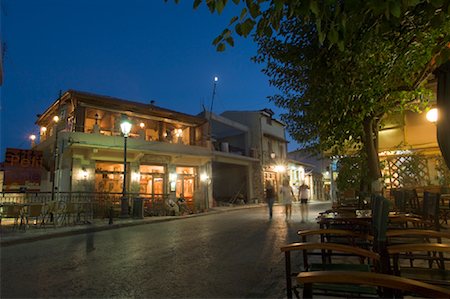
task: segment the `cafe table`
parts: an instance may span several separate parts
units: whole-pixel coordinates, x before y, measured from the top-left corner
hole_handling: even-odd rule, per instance
[[[372,220],[372,211],[369,209],[362,209],[364,210],[356,209],[352,210],[348,209],[338,209],[336,210],[329,210],[319,214],[317,221],[321,229],[325,228],[329,228],[331,224],[339,224],[344,226],[348,226],[357,228],[361,226],[367,228],[370,224]],[[419,216],[410,213],[396,212],[389,212],[389,216],[388,216],[390,220],[406,218],[410,217],[415,218]]]

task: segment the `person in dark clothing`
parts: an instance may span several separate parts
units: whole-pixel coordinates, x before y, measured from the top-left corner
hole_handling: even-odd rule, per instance
[[[270,219],[272,219],[273,213],[273,206],[275,199],[275,192],[273,187],[270,181],[266,181],[266,201],[268,205],[269,209],[269,213]]]

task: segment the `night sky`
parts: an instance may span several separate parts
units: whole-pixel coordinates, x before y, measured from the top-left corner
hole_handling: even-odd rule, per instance
[[[3,160],[5,147],[28,148],[30,143],[28,137],[31,133],[38,134],[38,127],[34,124],[37,114],[42,113],[58,96],[60,90],[73,89],[148,103],[153,99],[158,106],[195,115],[203,110],[203,105],[209,109],[211,103],[214,75],[219,77],[213,112],[220,113],[226,110],[259,110],[267,107],[273,109],[278,117],[281,111],[267,100],[267,96],[276,93],[275,89],[269,86],[268,79],[260,70],[264,66],[253,63],[250,59],[256,52],[256,45],[249,39],[235,37],[235,46],[219,54],[211,42],[226,26],[237,10],[232,4],[221,15],[211,14],[204,5],[197,10],[192,10],[192,0],[185,0],[177,5],[172,1],[152,0],[0,0],[2,8],[1,23],[2,41],[5,47],[4,60],[4,82],[1,88],[1,161]],[[295,150],[295,145],[291,142],[288,149]]]

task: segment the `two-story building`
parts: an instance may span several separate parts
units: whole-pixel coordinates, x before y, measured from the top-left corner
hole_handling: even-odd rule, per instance
[[[285,124],[279,120],[274,118],[274,112],[268,108],[256,111],[225,111],[220,116],[224,118],[243,125],[242,132],[250,132],[240,134],[240,139],[235,135],[234,139],[229,137],[219,137],[217,141],[221,144],[232,148],[237,147],[243,147],[242,152],[255,159],[252,168],[251,176],[249,180],[253,190],[253,196],[260,199],[264,198],[264,181],[271,181],[277,192],[281,185],[283,179],[288,179],[286,153],[287,155],[287,142],[285,134]]]
[[[211,206],[212,196],[208,179],[211,175],[211,152],[208,146],[208,123],[206,119],[158,107],[151,103],[147,104],[72,90],[63,93],[44,113],[38,116],[37,124],[40,128],[40,141],[33,148],[43,152],[45,171],[40,190],[54,193],[75,192],[87,192],[97,194],[133,194],[152,199],[165,198],[183,198],[194,208],[202,210]],[[121,132],[121,123],[125,119],[131,123],[131,130],[126,139]]]

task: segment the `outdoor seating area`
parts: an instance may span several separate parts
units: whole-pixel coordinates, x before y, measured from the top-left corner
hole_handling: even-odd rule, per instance
[[[121,217],[122,209],[121,203],[122,193],[60,193],[52,195],[48,193],[2,193],[0,200],[0,228],[3,230],[20,230],[25,231],[31,228],[41,228],[63,226],[69,226],[92,223],[94,219],[102,219],[112,222],[114,218]],[[188,201],[180,198],[175,202],[174,200],[171,206],[167,195],[162,195],[154,198],[139,194],[128,194],[128,208],[127,215],[131,218],[138,218],[160,216],[175,216],[192,214],[196,211],[193,200]]]
[[[365,196],[357,200],[340,202],[331,209],[319,213],[317,219],[317,229],[299,230],[297,240],[280,248],[285,258],[286,294],[287,298],[312,298],[316,296],[354,298],[403,298],[404,296],[438,298],[450,298],[450,233],[448,225],[446,202],[441,199],[449,195],[426,191],[410,190],[392,190],[392,199],[378,195]]]

